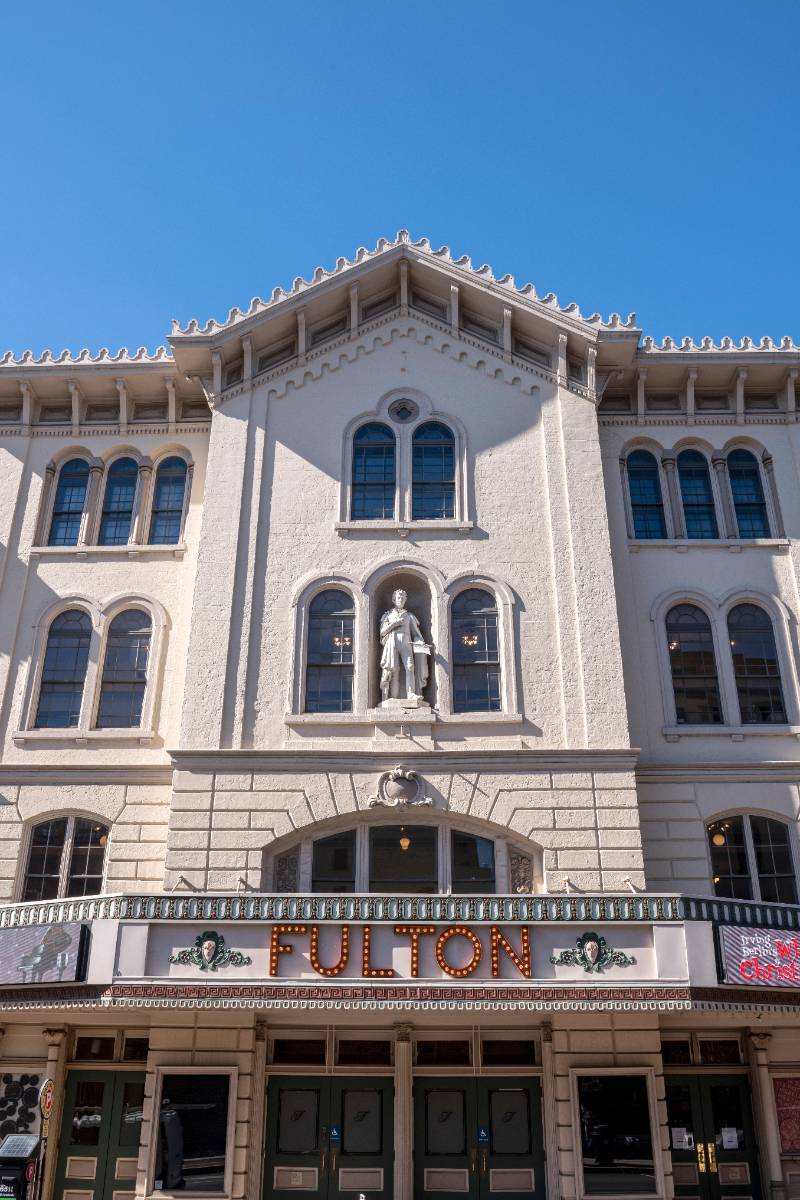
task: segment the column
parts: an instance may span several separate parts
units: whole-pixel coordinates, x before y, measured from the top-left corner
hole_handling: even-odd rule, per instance
[[[129,419],[127,390],[124,380],[118,378],[115,382],[119,398],[119,418],[120,432],[126,433]]]
[[[164,382],[166,388],[168,400],[167,407],[168,423],[170,428],[170,432],[174,432],[174,429],[177,417],[177,409],[175,384],[173,380],[165,377]]]
[[[645,412],[645,386],[647,373],[645,369],[640,369],[637,374],[636,382],[637,384],[637,396],[636,400],[637,410],[637,423],[644,423],[646,415]]]
[[[398,1023],[395,1027],[394,1051],[395,1055],[394,1088],[394,1144],[395,1148],[394,1171],[394,1200],[413,1200],[414,1184],[413,1159],[413,1091],[411,1025]]]
[[[255,1044],[253,1062],[253,1093],[251,1098],[250,1125],[247,1154],[247,1200],[260,1200],[262,1193],[265,1148],[264,1143],[266,1108],[267,1022],[263,1020],[255,1020]]]
[[[32,415],[32,390],[28,382],[21,380],[19,385],[22,398],[22,404],[21,421],[22,425],[27,426],[31,425]]]
[[[735,392],[735,402],[736,420],[738,424],[744,424],[744,386],[747,375],[747,369],[741,368],[736,371]]]
[[[450,313],[451,331],[454,336],[458,336],[460,319],[459,316],[459,288],[455,285],[451,285],[450,290]]]
[[[55,463],[51,460],[46,467],[41,495],[39,513],[34,538],[34,545],[41,546],[46,544],[48,533],[47,526],[48,518],[52,508],[53,494],[53,488],[56,471]]]
[[[796,381],[800,373],[797,369],[792,369],[787,373],[786,386],[786,410],[792,419],[796,416]]]
[[[686,389],[686,405],[687,423],[694,424],[695,418],[695,383],[698,373],[696,369],[690,369],[687,374]]]
[[[42,1200],[49,1200],[52,1194],[57,1158],[61,1121],[63,1113],[63,1100],[66,1081],[66,1066],[67,1030],[61,1027],[42,1030],[47,1046],[47,1063],[44,1074],[54,1082],[54,1100],[50,1123],[50,1131],[44,1165],[40,1196]]]
[[[551,1197],[559,1197],[558,1126],[556,1104],[556,1091],[553,1049],[553,1030],[550,1021],[542,1024],[541,1041],[543,1126],[545,1145],[546,1167],[546,1193]]]
[[[738,533],[727,471],[727,462],[724,454],[712,454],[712,466],[715,471],[719,493],[722,505],[723,522],[724,530],[722,535],[726,538],[736,538]]]
[[[589,346],[587,350],[587,386],[591,394],[596,392],[596,371],[597,349],[593,346]],[[594,401],[598,402],[596,396]]]
[[[220,351],[212,351],[211,357],[212,361],[212,389],[215,402],[220,395],[222,390],[222,356]]]
[[[773,1200],[784,1200],[784,1184],[778,1131],[777,1114],[768,1063],[769,1044],[772,1037],[771,1033],[749,1030],[748,1035],[751,1051],[751,1060],[754,1070],[758,1102],[755,1106],[754,1116],[759,1141],[763,1149],[762,1161],[769,1174],[769,1194]]]
[[[350,331],[351,337],[357,335],[359,324],[359,314],[358,289],[355,284],[350,286],[349,291],[350,313]]]
[[[503,307],[503,345],[504,357],[506,361],[510,361],[512,352],[512,309]]]
[[[408,261],[404,258],[400,260],[399,268],[400,290],[400,310],[401,316],[408,316],[408,311],[409,298],[408,291]]]
[[[767,481],[772,502],[773,516],[773,526],[772,533],[774,537],[785,537],[785,532],[780,505],[779,494],[774,475],[774,465],[772,456],[765,451],[762,457],[762,462]]]
[[[129,537],[130,542],[140,545],[146,543],[148,534],[147,525],[147,515],[149,508],[150,489],[153,469],[152,459],[145,457],[139,463],[137,484],[134,511],[132,515],[131,531]]]
[[[102,502],[101,491],[104,463],[100,458],[93,458],[89,465],[89,477],[87,485],[84,508],[78,540],[78,545],[88,545],[92,543],[99,516],[99,510]]]
[[[567,355],[567,335],[562,333],[558,335],[557,368],[557,374],[559,383],[566,384],[568,376]]]
[[[635,536],[635,532],[633,526],[627,475],[627,460],[625,456],[619,457],[620,479],[622,491],[627,535],[629,539],[633,540]]]
[[[679,490],[676,468],[676,456],[670,452],[663,452],[661,460],[667,484],[668,499],[672,520],[673,536],[677,538],[686,538],[686,531],[681,496]]]
[[[80,412],[81,394],[77,384],[68,381],[68,386],[70,394],[72,412],[71,417],[73,436],[77,436],[79,431],[81,413]]]
[[[306,321],[304,309],[298,309],[297,314],[297,347],[298,363],[301,365],[305,363],[306,349]]]
[[[248,383],[252,380],[253,372],[253,346],[251,337],[244,337],[242,341],[243,371],[243,382]]]

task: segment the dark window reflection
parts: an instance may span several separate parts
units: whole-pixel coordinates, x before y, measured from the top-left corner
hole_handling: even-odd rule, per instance
[[[432,894],[438,892],[437,845],[437,829],[430,827],[404,826],[387,826],[370,829],[370,891],[386,891],[390,892]]]
[[[627,474],[635,539],[662,539],[666,537],[666,529],[658,465],[653,455],[645,450],[636,450],[627,456]]]
[[[79,1081],[76,1086],[74,1110],[73,1109],[71,1142],[75,1145],[88,1146],[97,1146],[99,1142],[100,1127],[103,1115],[103,1104],[106,1084],[101,1081]]]
[[[701,609],[691,604],[681,604],[672,608],[667,615],[666,624],[677,724],[700,724],[721,723],[722,717],[713,640],[709,619]]]
[[[495,891],[494,843],[490,840],[458,831],[453,831],[451,845],[452,867],[452,891],[457,894],[476,894],[491,893]]]
[[[348,893],[354,891],[355,882],[355,831],[350,830],[315,841],[313,848],[312,887],[313,892],[332,893]]]
[[[225,1191],[225,1172],[230,1078],[226,1075],[191,1075],[165,1074],[163,1078],[161,1106],[154,1186],[155,1190],[221,1193]]]
[[[459,712],[492,712],[501,710],[501,673],[498,636],[498,615],[495,600],[492,594],[482,589],[473,588],[460,593],[454,601],[452,613],[453,674],[454,711]]]
[[[439,422],[427,422],[416,429],[413,437],[412,468],[412,520],[452,519],[454,515],[455,475],[455,441],[452,432]]]
[[[771,724],[787,722],[773,626],[768,614],[757,605],[741,604],[733,608],[728,615],[728,629],[742,724]]]
[[[380,422],[371,422],[358,429],[353,440],[351,505],[351,520],[390,519],[394,516],[395,504],[395,437],[390,428]]]
[[[655,1193],[656,1187],[646,1079],[642,1076],[580,1076],[578,1080],[584,1183],[584,1189],[587,1195],[609,1195]]]
[[[315,596],[310,606],[309,618],[306,681],[306,712],[351,712],[353,705],[354,651],[354,631],[355,619],[352,597],[339,589],[329,589]]]

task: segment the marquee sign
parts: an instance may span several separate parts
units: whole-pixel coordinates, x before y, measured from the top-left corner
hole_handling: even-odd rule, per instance
[[[767,928],[751,928],[732,926],[720,926],[720,941],[725,978],[726,982],[754,986],[800,988],[800,938],[793,932]]]
[[[0,985],[32,985],[79,982],[84,978],[88,947],[89,927],[77,922],[45,926],[0,929]]]

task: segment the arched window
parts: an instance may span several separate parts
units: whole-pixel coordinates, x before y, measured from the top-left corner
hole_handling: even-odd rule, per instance
[[[452,519],[455,514],[455,440],[452,431],[440,422],[430,421],[419,426],[413,434],[412,451],[412,520]]]
[[[99,545],[124,545],[129,541],[138,474],[138,466],[134,459],[127,457],[114,460],[108,471],[103,501],[98,540]]]
[[[453,602],[451,627],[453,668],[453,704],[455,712],[492,712],[501,710],[501,672],[498,639],[498,614],[494,596],[484,589],[472,588],[460,593]]]
[[[728,630],[742,724],[786,723],[786,714],[773,627],[769,615],[757,605],[746,603],[735,606],[728,614]]]
[[[722,717],[713,640],[710,622],[705,613],[694,604],[678,604],[667,613],[666,627],[677,720],[678,724],[713,724],[722,722]]]
[[[728,471],[736,516],[739,538],[744,539],[770,538],[770,531],[766,505],[758,462],[751,452],[740,448],[730,452],[727,457]]]
[[[727,816],[711,823],[707,827],[714,889],[716,896],[758,901],[796,904],[798,900],[796,877],[788,824],[762,816]]]
[[[360,427],[353,437],[351,506],[351,520],[376,520],[393,518],[395,514],[396,455],[394,434],[388,426],[379,422],[371,422]]]
[[[454,829],[451,833],[451,867],[452,891],[456,894],[490,894],[495,892],[495,867],[494,844],[490,839],[482,838]]]
[[[686,449],[677,456],[677,465],[686,531],[686,536],[691,539],[714,539],[718,537],[718,528],[714,500],[709,472],[708,461],[702,453],[693,449]]]
[[[52,546],[72,546],[77,544],[85,502],[89,473],[89,465],[84,459],[70,459],[63,464],[60,470],[54,500],[48,542]]]
[[[108,826],[92,819],[71,816],[51,819],[34,826],[31,832],[22,896],[22,902],[46,901],[59,898],[98,895],[102,889],[105,854],[109,831]]]
[[[653,454],[647,450],[633,450],[627,457],[626,463],[634,536],[637,540],[662,539],[667,536],[658,464]]]
[[[49,628],[39,691],[39,696],[35,728],[68,728],[78,726],[87,668],[91,633],[91,622],[89,616],[81,610],[68,610],[55,617]]]
[[[351,829],[315,841],[313,847],[312,874],[312,890],[316,893],[352,893],[355,889],[356,857],[356,831]]]
[[[180,538],[185,498],[187,474],[187,465],[184,459],[178,456],[170,456],[162,461],[157,468],[154,484],[148,544],[177,544]]]
[[[140,726],[146,685],[151,636],[151,619],[148,613],[139,609],[129,609],[118,614],[111,622],[106,643],[96,723],[96,728],[135,728]]]
[[[316,595],[309,606],[305,707],[307,712],[351,712],[353,707],[354,649],[355,618],[352,596],[339,589],[329,589]]]

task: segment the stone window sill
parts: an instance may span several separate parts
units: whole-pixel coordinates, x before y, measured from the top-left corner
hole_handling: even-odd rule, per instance
[[[15,744],[67,742],[77,745],[84,745],[88,743],[119,742],[133,743],[147,745],[152,741],[155,735],[152,729],[98,729],[86,730],[78,728],[64,728],[60,729],[36,729],[16,731],[11,735]]]
[[[187,547],[185,543],[169,544],[170,545],[129,544],[117,546],[89,545],[67,546],[31,546],[30,555],[38,557],[64,557],[81,559],[92,558],[119,557],[136,558],[141,557],[170,558],[183,559]]]
[[[364,532],[393,532],[403,539],[417,532],[446,532],[467,535],[474,527],[474,522],[465,520],[451,520],[412,521],[381,520],[343,521],[335,522],[334,528],[340,536],[346,537],[353,533]]]
[[[732,553],[739,553],[744,550],[763,548],[776,550],[780,553],[788,553],[790,545],[789,538],[771,538],[767,539],[628,539],[629,552],[635,553],[645,549],[669,549],[679,553],[685,553],[691,550],[709,549],[716,550],[726,550]]]
[[[370,726],[387,723],[418,724],[446,724],[450,725],[469,724],[510,725],[522,724],[523,718],[521,714],[496,712],[491,713],[440,714],[426,710],[420,711],[410,710],[402,715],[395,712],[384,712],[379,709],[373,709],[366,713],[315,713],[285,714],[284,723],[290,727],[334,726],[340,725],[357,726]]]
[[[800,726],[785,724],[752,724],[739,726],[721,725],[688,725],[664,726],[661,731],[668,742],[676,742],[683,737],[728,737],[732,741],[739,742],[748,737],[768,737],[791,736],[800,738]]]

